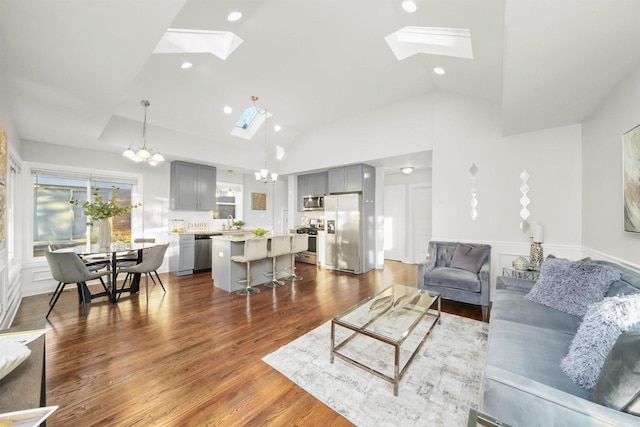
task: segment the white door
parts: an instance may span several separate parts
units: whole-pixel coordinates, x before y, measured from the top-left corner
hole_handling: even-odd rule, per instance
[[[429,241],[432,236],[432,190],[431,185],[423,184],[410,185],[410,230],[409,237],[411,248],[411,257],[414,264],[422,261],[426,255]]]
[[[405,254],[405,221],[406,186],[402,185],[390,185],[384,187],[384,258],[389,260],[404,261],[406,257]]]

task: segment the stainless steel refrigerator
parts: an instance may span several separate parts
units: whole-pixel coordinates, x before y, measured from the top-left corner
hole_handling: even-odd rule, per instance
[[[327,268],[358,274],[362,272],[363,247],[362,218],[362,194],[341,194],[325,196],[324,201],[325,227],[326,234],[325,247],[325,263]]]

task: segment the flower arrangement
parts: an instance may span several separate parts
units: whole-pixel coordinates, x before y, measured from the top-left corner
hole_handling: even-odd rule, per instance
[[[234,225],[237,229],[241,229],[241,227],[245,225],[245,222],[241,220],[238,220],[233,222],[233,227]]]
[[[105,201],[98,193],[98,188],[96,187],[93,191],[93,202],[74,200],[76,199],[68,200],[70,204],[83,207],[83,214],[89,218],[87,225],[93,225],[93,221],[98,220],[107,219],[113,217],[117,217],[128,213],[135,208],[141,206],[141,202],[134,205],[122,206],[117,204],[117,200],[119,196],[119,188],[113,186],[112,194],[112,198]]]

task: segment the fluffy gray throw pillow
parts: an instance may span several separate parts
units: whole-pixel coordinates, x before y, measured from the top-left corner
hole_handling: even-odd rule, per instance
[[[525,297],[529,300],[574,315],[583,316],[588,306],[603,299],[607,291],[613,282],[620,279],[621,275],[620,271],[612,267],[588,262],[575,262],[561,258],[545,259],[542,265],[540,276],[531,290]]]
[[[592,390],[596,384],[603,365],[609,353],[619,336],[640,321],[640,293],[631,295],[610,297],[590,306],[570,346],[568,354],[561,362],[560,366],[567,376],[583,388]]]

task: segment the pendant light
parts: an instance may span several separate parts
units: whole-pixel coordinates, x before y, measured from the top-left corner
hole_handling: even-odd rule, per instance
[[[146,162],[151,165],[154,166],[165,160],[157,148],[148,148],[146,144],[146,133],[147,109],[150,105],[150,102],[146,100],[141,100],[140,103],[144,108],[143,137],[143,144],[141,148],[131,145],[122,153],[123,156],[128,158],[135,162]]]
[[[268,145],[267,141],[268,123],[268,113],[266,109],[262,110],[256,106],[258,114],[266,116],[263,124],[265,132],[265,164],[263,169],[254,173],[256,181],[261,182],[265,184],[269,182],[268,177],[270,176],[272,182],[276,182],[278,178],[278,174],[273,171],[270,175],[267,166],[267,157]],[[251,96],[250,98],[254,104],[254,107],[259,98],[256,96]]]

